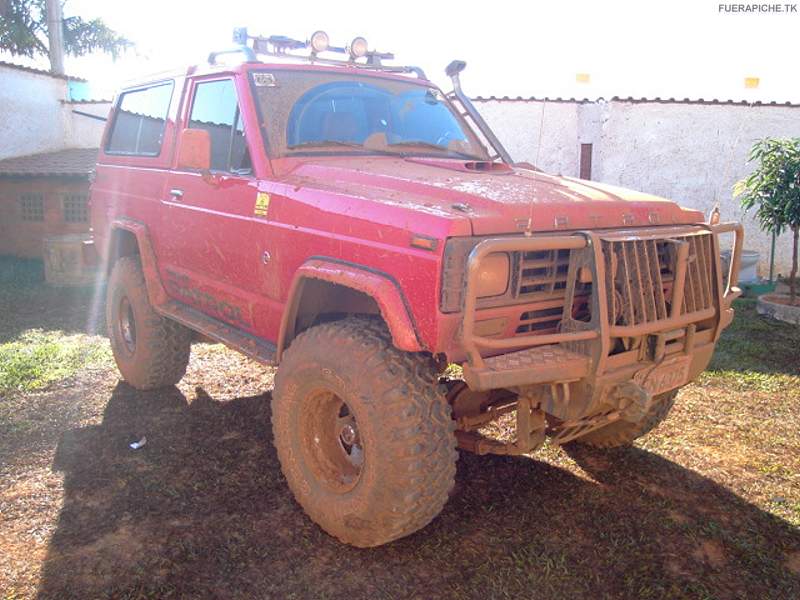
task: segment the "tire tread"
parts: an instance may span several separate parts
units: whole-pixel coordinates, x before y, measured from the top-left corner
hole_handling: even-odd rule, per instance
[[[286,352],[276,377],[273,399],[273,430],[282,470],[296,498],[309,516],[342,542],[363,547],[376,546],[410,534],[427,525],[440,513],[453,487],[456,468],[455,427],[446,398],[438,391],[437,372],[429,356],[401,351],[392,345],[390,334],[382,322],[372,319],[348,318],[312,327],[299,335]],[[375,415],[379,414],[378,429],[383,432],[381,445],[383,486],[398,493],[387,494],[393,501],[372,504],[370,514],[360,516],[369,522],[369,527],[332,526],[325,514],[325,507],[314,502],[313,495],[304,494],[285,467],[288,450],[284,438],[292,432],[282,432],[274,414],[282,409],[281,394],[291,379],[291,365],[302,360],[309,349],[326,347],[334,350],[344,347],[357,349],[357,355],[343,357],[356,363],[356,375],[364,384],[361,389],[369,389]]]

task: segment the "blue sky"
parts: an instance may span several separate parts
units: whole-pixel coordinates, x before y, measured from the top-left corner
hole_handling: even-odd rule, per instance
[[[419,1],[354,3],[311,0],[300,2],[252,2],[229,0],[224,2],[68,0],[64,13],[100,18],[138,44],[136,49],[115,63],[105,56],[66,60],[68,72],[91,79],[96,95],[107,96],[125,81],[145,74],[203,61],[211,49],[229,46],[233,26],[246,26],[254,33],[287,35],[304,39],[315,29],[327,30],[333,42],[344,44],[358,34],[366,37],[373,49],[394,52],[401,63],[418,64],[437,82],[446,86],[443,68],[453,57],[466,60],[469,66],[462,79],[470,95],[534,95],[594,97],[620,95],[790,101],[800,101],[800,75],[796,67],[796,41],[800,25],[800,12],[776,14],[720,13],[720,2],[706,0],[636,1],[571,0],[488,2]],[[758,89],[745,89],[744,78],[759,77]],[[591,76],[588,84],[575,81],[579,72]]]

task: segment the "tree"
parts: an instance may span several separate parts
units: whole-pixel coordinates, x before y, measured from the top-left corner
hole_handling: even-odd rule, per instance
[[[756,207],[756,215],[762,230],[779,235],[787,229],[793,232],[793,252],[791,273],[789,278],[790,296],[790,304],[795,304],[798,263],[798,244],[800,236],[800,138],[766,138],[757,142],[750,151],[748,162],[758,161],[759,165],[749,176],[734,185],[734,197],[741,197],[741,205],[746,211]]]
[[[0,0],[0,49],[7,51],[13,55],[33,58],[40,55],[48,55],[47,34],[47,20],[45,0]],[[121,52],[132,46],[131,42],[105,25],[100,18],[85,20],[77,15],[63,18],[63,31],[64,51],[71,56],[80,56],[97,51],[108,53],[116,58]]]

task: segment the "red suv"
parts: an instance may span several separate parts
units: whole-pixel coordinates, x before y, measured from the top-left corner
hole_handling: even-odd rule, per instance
[[[446,95],[417,68],[389,66],[359,38],[345,48],[332,48],[321,31],[307,43],[276,36],[252,38],[238,29],[234,51],[211,54],[208,64],[143,82],[119,92],[108,122],[90,198],[95,241],[109,273],[107,318],[114,356],[124,379],[141,390],[173,385],[184,375],[193,339],[217,340],[266,365],[279,365],[271,401],[274,441],[286,480],[308,515],[339,540],[362,547],[382,544],[422,528],[440,512],[453,486],[458,448],[479,453],[522,454],[535,450],[548,435],[555,444],[573,440],[598,446],[626,445],[658,424],[671,408],[677,390],[706,368],[722,329],[730,323],[742,240],[741,225],[705,222],[702,214],[661,198],[568,177],[549,175],[530,165],[515,163],[460,88],[460,61],[447,67],[455,89]],[[496,418],[513,419],[515,434],[510,440],[487,437],[480,430]],[[720,267],[719,235],[733,236],[733,260],[726,272]],[[219,64],[219,55],[236,52],[244,59],[236,64]]]

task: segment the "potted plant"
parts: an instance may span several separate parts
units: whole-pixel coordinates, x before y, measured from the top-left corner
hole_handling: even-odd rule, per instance
[[[793,240],[792,265],[788,282],[789,294],[769,294],[759,297],[757,309],[759,313],[800,325],[800,302],[797,296],[798,248],[800,234],[800,138],[765,138],[757,142],[750,151],[748,162],[758,161],[758,165],[749,176],[737,182],[734,187],[734,196],[740,198],[741,206],[747,211],[753,208],[762,230],[779,235],[786,230],[791,231]]]

